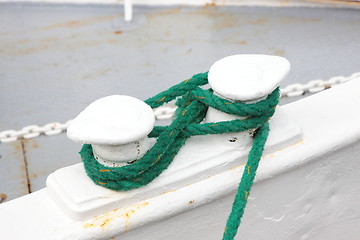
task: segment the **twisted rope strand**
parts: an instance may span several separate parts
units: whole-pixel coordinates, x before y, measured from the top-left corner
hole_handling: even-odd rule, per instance
[[[274,112],[280,96],[279,88],[275,89],[267,98],[256,103],[248,104],[226,100],[214,95],[212,89],[203,90],[199,87],[208,83],[207,73],[200,73],[154,96],[144,101],[153,108],[158,107],[177,98],[176,104],[178,107],[175,113],[175,118],[169,126],[155,127],[148,137],[157,138],[155,145],[141,158],[131,164],[121,167],[108,167],[101,164],[94,158],[91,145],[85,143],[80,152],[84,165],[85,171],[95,184],[117,191],[126,191],[146,185],[160,175],[171,163],[178,152],[189,137],[198,135],[217,134],[246,131],[252,129],[257,129],[255,135],[253,144],[248,156],[248,160],[243,173],[226,226],[222,240],[230,240],[234,238],[241,221],[250,191],[253,184],[257,169],[269,131],[268,121]],[[209,106],[225,113],[245,118],[236,120],[211,123],[201,123],[207,112]]]

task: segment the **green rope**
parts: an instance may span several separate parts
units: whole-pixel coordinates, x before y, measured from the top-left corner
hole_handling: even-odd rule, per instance
[[[267,98],[256,103],[250,104],[229,101],[218,97],[212,94],[212,89],[205,90],[199,87],[208,84],[207,73],[201,73],[150,98],[145,101],[153,109],[177,98],[176,104],[178,108],[175,113],[175,118],[169,126],[156,126],[148,136],[157,139],[155,144],[142,158],[131,164],[121,167],[108,167],[101,164],[94,158],[91,145],[85,143],[80,152],[87,175],[98,185],[117,191],[126,191],[146,185],[160,175],[170,165],[177,153],[189,137],[199,135],[228,133],[245,131],[251,129],[257,129],[254,135],[254,139],[236,196],[226,226],[223,237],[224,240],[233,239],[237,232],[256,173],[257,169],[269,131],[268,121],[274,112],[279,100],[279,88],[275,89]],[[201,123],[207,113],[208,106],[232,115],[245,117],[245,119],[210,123]]]

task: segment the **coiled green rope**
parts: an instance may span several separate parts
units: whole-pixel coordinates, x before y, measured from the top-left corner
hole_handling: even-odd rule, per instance
[[[146,185],[160,175],[170,165],[177,153],[189,137],[197,135],[216,134],[245,131],[251,129],[257,129],[254,135],[254,139],[236,196],[226,226],[223,237],[224,240],[234,239],[241,221],[250,191],[269,131],[268,121],[274,112],[279,100],[279,88],[275,89],[267,98],[256,103],[250,104],[229,101],[218,97],[212,94],[212,89],[203,90],[200,86],[208,84],[207,73],[201,73],[144,101],[154,109],[178,97],[176,104],[178,108],[175,113],[175,118],[169,126],[156,126],[148,136],[157,138],[155,145],[140,159],[133,163],[122,167],[108,167],[101,164],[94,158],[91,145],[85,143],[80,152],[86,172],[95,184],[117,191],[126,191]],[[204,118],[209,106],[225,113],[245,117],[245,120],[236,120],[212,123],[200,123]]]

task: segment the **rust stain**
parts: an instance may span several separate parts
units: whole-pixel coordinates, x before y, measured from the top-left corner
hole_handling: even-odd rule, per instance
[[[239,41],[238,44],[243,45],[244,45],[248,42],[246,41]]]
[[[216,4],[216,0],[211,0],[211,2],[207,3],[205,3],[204,7],[205,9],[211,7],[216,7],[217,5]]]
[[[2,193],[0,193],[0,203],[4,202],[6,200],[8,196],[6,194]]]
[[[34,140],[32,140],[32,148],[36,149],[39,148],[39,144]]]
[[[99,216],[92,219],[84,223],[83,224],[83,228],[87,229],[95,227],[105,229],[116,219],[117,219],[121,218],[125,220],[125,231],[128,231],[130,220],[133,215],[138,213],[141,209],[149,205],[149,202],[142,202],[144,203],[135,204],[127,208],[120,209],[116,209],[112,211]]]
[[[18,151],[22,151],[22,147],[20,143],[19,145],[17,141],[16,141],[11,144],[15,145],[15,150],[17,150],[13,153],[17,153]]]
[[[116,44],[120,44],[120,41],[115,39],[107,39],[106,41],[111,44],[118,45]]]
[[[290,0],[282,0],[279,2],[279,6],[287,6],[290,2]]]
[[[37,178],[38,176],[38,174],[34,173],[35,174],[31,174],[30,177],[31,178]]]
[[[258,19],[248,21],[247,24],[258,25],[262,25],[266,24],[267,20],[264,18],[256,18]]]
[[[195,201],[196,200],[191,200],[191,202],[190,200],[188,204],[190,205],[194,203]]]
[[[44,30],[51,30],[59,28],[76,28],[91,24],[104,21],[109,21],[119,16],[116,15],[114,16],[104,16],[93,18],[84,19],[78,20],[73,20],[59,23],[50,25],[43,28],[41,29]]]
[[[177,192],[174,190],[169,190],[171,191],[167,191],[160,194],[160,195],[164,195],[172,192]]]
[[[279,19],[279,22],[282,24],[291,24],[298,23],[302,24],[309,23],[319,22],[322,20],[319,18],[305,18],[307,19],[297,18],[289,17],[287,18],[283,18]]]
[[[102,69],[90,74],[83,77],[83,79],[92,79],[102,76],[106,75],[107,73],[111,71],[111,69]]]
[[[47,38],[41,39],[40,42],[46,43],[50,43],[61,40],[57,37],[49,37]]]
[[[118,35],[124,33],[121,31],[116,31],[113,33]]]
[[[275,50],[274,53],[276,55],[280,56],[284,56],[285,52],[284,50],[278,49],[279,50]]]
[[[166,15],[171,15],[177,13],[179,13],[181,11],[182,7],[183,6],[179,6],[176,8],[171,8],[164,10],[158,11],[154,13],[150,13],[149,15],[151,16]]]

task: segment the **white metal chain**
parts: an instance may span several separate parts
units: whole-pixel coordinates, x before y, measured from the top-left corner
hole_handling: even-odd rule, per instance
[[[72,120],[62,123],[57,122],[49,123],[43,126],[31,125],[25,127],[18,131],[14,130],[8,130],[0,132],[0,143],[12,142],[21,139],[28,139],[37,137],[41,135],[48,135],[46,136],[61,134],[59,133],[65,132]],[[300,83],[289,85],[285,88],[281,88],[281,97],[295,97],[303,95],[307,93],[316,93],[332,87],[339,84],[349,81],[356,78],[360,78],[360,72],[357,72],[347,77],[343,76],[339,76],[333,77],[327,80],[314,80],[304,84],[300,84]],[[174,115],[176,109],[176,105],[167,105],[154,109],[154,113],[157,120],[164,120],[171,119]]]
[[[332,87],[339,84],[349,81],[356,78],[360,78],[360,72],[355,72],[357,73],[354,73],[350,76],[346,77],[342,76],[336,76],[331,78],[327,80],[320,80],[322,79],[314,80],[310,81],[304,84],[298,84],[300,83],[289,85],[285,88],[281,88],[281,97],[295,97],[303,95],[307,93],[316,93]]]

